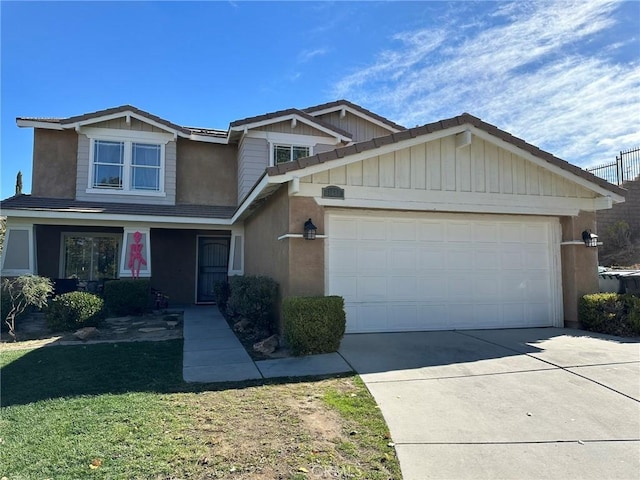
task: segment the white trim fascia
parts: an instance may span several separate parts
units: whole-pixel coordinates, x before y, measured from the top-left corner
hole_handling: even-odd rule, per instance
[[[205,229],[209,229],[216,228],[216,225],[228,227],[233,224],[232,219],[227,219],[196,217],[166,216],[146,215],[106,214],[89,211],[80,212],[74,211],[55,212],[39,210],[3,209],[3,215],[9,217],[16,217],[26,219],[38,219],[38,223],[42,223],[40,220],[50,219],[55,220],[61,219],[70,220],[96,220],[98,223],[111,221],[120,223],[143,222],[161,226],[166,224],[181,225],[196,225],[205,226]],[[136,205],[132,205],[133,210]],[[60,223],[58,222],[48,222],[51,223]]]
[[[531,153],[503,140],[496,137],[468,123],[465,128],[470,128],[473,134],[480,138],[521,157],[531,162],[581,186],[587,189],[605,197],[610,197],[613,202],[617,203],[621,203],[625,201],[624,197],[602,187],[569,171],[564,169],[536,156]]]
[[[404,130],[397,129],[383,122],[361,112],[346,105],[339,105],[312,112],[304,112],[310,115],[316,117],[324,114],[331,113],[336,111],[345,110],[352,114],[357,116],[385,129],[393,133],[400,132]]]
[[[317,144],[322,144],[337,145],[342,142],[337,138],[332,136],[324,137],[300,134],[275,132],[258,131],[250,131],[242,137],[264,139],[270,142],[306,146],[313,146]]]
[[[48,122],[44,121],[32,120],[17,119],[16,122],[17,126],[21,128],[29,127],[36,128],[55,130],[64,130],[64,127],[60,123],[54,122]]]
[[[259,127],[291,120],[295,118],[300,122],[312,127],[340,140],[345,142],[352,141],[352,137],[347,137],[341,134],[315,122],[313,122],[297,114],[288,114],[283,116],[246,124],[230,128],[231,131],[237,131],[244,132],[250,129],[259,128]]]
[[[265,174],[258,184],[254,186],[250,193],[240,205],[231,219],[229,224],[234,224],[244,212],[271,182],[267,174],[266,176]]]
[[[160,129],[170,133],[174,135],[181,132],[177,129],[172,128],[143,116],[129,110],[124,111],[98,117],[96,117],[67,124],[63,124],[63,127],[68,128],[81,128],[87,125],[103,122],[115,119],[129,116]]]
[[[90,194],[94,194],[121,195],[125,195],[129,197],[141,196],[144,197],[166,197],[166,193],[161,191],[156,191],[148,190],[150,191],[139,190],[111,189],[107,188],[87,188],[84,192]]]
[[[289,181],[295,176],[303,177],[368,159],[420,144],[446,137],[463,131],[469,127],[465,125],[461,125],[444,130],[423,135],[398,142],[385,145],[358,153],[320,163],[279,175],[269,176],[270,183],[284,183]]]

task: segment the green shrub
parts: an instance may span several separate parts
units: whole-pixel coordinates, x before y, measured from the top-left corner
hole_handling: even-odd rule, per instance
[[[46,316],[47,326],[52,330],[70,330],[90,326],[98,326],[104,318],[104,302],[102,298],[90,293],[77,291],[59,295],[53,298],[46,312]]]
[[[640,298],[634,295],[611,293],[600,293],[582,296],[579,305],[579,318],[584,328],[591,331],[608,334],[623,336],[635,336],[640,335]]]
[[[150,298],[151,293],[150,286],[150,281],[146,279],[124,279],[106,282],[104,286],[104,297],[106,310],[111,314],[116,316],[135,315],[141,315],[150,308],[151,301]]]
[[[336,352],[339,347],[340,342],[345,333],[346,321],[343,298],[338,296],[329,296],[325,297],[289,297],[284,300],[282,309],[283,319],[283,337],[294,355],[305,355]]]
[[[270,333],[276,330],[275,325],[275,305],[277,300],[278,288],[278,284],[272,279],[268,277],[258,276],[235,276],[230,278],[229,284],[230,292],[227,304],[227,310],[230,315],[243,317],[250,321],[256,328],[267,331]]]
[[[220,311],[224,313],[226,310],[227,304],[230,294],[230,289],[229,282],[225,281],[216,281],[213,286],[213,292],[216,303]]]

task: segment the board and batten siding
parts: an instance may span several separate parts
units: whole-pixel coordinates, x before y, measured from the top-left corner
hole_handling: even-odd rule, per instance
[[[492,213],[507,213],[513,205],[513,213],[541,213],[535,209],[544,208],[550,212],[566,208],[578,208],[596,197],[595,193],[536,164],[484,140],[474,136],[471,145],[456,149],[454,136],[449,136],[310,175],[301,179],[301,195],[321,197],[320,188],[325,185],[337,185],[345,188],[345,202],[392,201],[403,201],[406,209],[437,209],[459,204],[454,211],[475,211],[483,206],[496,206]]]
[[[153,196],[129,194],[113,194],[87,193],[89,182],[89,177],[90,167],[89,163],[90,155],[90,140],[86,135],[80,134],[78,138],[77,176],[76,195],[76,200],[141,204],[153,204],[174,205],[176,192],[176,141],[169,141],[165,146],[164,191],[166,196]],[[136,122],[132,119],[132,125]]]
[[[317,118],[329,124],[353,134],[352,141],[356,142],[365,141],[378,137],[388,135],[394,130],[384,128],[368,121],[349,112],[345,112],[345,116],[341,118],[339,110],[318,116]]]
[[[134,118],[130,118],[130,123],[127,123],[125,116],[89,125],[93,128],[104,128],[120,130],[153,132],[160,133],[167,133],[167,131],[156,127],[150,124]]]
[[[297,122],[296,127],[292,129],[291,124],[292,123],[289,119],[288,121],[280,122],[255,128],[254,130],[274,133],[278,133],[313,136],[327,136],[326,133],[302,122]]]
[[[239,205],[268,167],[269,157],[268,141],[264,139],[248,137],[244,136],[240,143],[238,151],[238,203]]]

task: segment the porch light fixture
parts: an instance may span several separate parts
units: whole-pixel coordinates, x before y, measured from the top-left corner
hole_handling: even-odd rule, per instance
[[[598,235],[594,234],[589,230],[586,230],[582,232],[582,238],[584,242],[586,247],[597,247],[598,243]]]
[[[305,222],[304,227],[304,233],[303,235],[304,239],[309,240],[315,240],[316,238],[317,227],[313,224],[311,218],[310,218]]]

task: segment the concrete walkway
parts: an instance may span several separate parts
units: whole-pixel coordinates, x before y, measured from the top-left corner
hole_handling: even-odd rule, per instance
[[[209,383],[241,381],[255,379],[285,377],[297,377],[334,374],[353,371],[338,353],[300,357],[266,360],[254,362],[229,326],[227,322],[216,307],[187,307],[184,311],[184,320],[183,377],[185,381]]]

